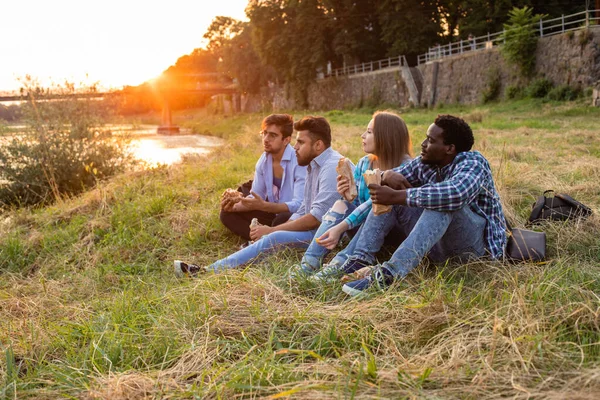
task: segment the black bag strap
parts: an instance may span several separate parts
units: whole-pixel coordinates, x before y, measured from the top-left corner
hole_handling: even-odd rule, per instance
[[[545,204],[547,198],[546,194],[550,192],[554,193],[553,192],[552,190],[546,190],[543,195],[538,197],[534,205],[531,213],[528,220],[528,223],[531,223],[537,220],[540,216],[543,208]]]

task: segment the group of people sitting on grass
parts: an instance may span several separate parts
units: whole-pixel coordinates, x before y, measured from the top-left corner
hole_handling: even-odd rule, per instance
[[[320,282],[343,282],[342,291],[354,297],[372,288],[385,289],[408,274],[426,256],[436,263],[451,259],[461,262],[484,257],[495,259],[502,258],[507,239],[505,220],[488,161],[479,152],[470,150],[474,143],[473,131],[463,119],[449,115],[439,115],[429,127],[421,146],[421,154],[413,159],[411,141],[406,124],[397,114],[379,110],[373,116],[361,138],[363,151],[367,154],[355,165],[348,164],[353,172],[350,177],[336,171],[342,155],[331,147],[331,127],[324,117],[307,116],[295,123],[289,114],[273,114],[263,119],[261,132],[264,152],[258,161],[249,194],[223,198],[220,219],[227,228],[247,241],[240,250],[206,267],[175,260],[175,271],[178,276],[194,276],[206,272],[217,273],[249,263],[268,253],[287,247],[306,248],[301,263],[290,269],[290,278]],[[379,264],[375,256],[385,243],[393,243],[397,247],[389,260]],[[327,263],[323,262],[328,253],[337,246],[344,236],[350,237],[350,242]],[[366,182],[367,174],[381,184]],[[293,130],[297,132],[295,144],[291,145]]]

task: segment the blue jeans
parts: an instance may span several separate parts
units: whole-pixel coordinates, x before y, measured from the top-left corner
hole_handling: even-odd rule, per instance
[[[307,249],[302,259],[301,264],[308,269],[315,271],[321,268],[322,260],[330,251],[330,250],[320,245],[316,242],[316,238],[320,237],[324,233],[344,220],[356,207],[354,204],[342,199],[337,201],[344,203],[346,210],[342,213],[334,211],[332,210],[338,205],[336,204],[323,216],[321,224],[317,230],[313,239]]]
[[[261,255],[273,252],[283,247],[291,247],[306,248],[313,238],[315,234],[315,229],[308,231],[277,231],[264,236],[262,238],[250,245],[225,258],[219,260],[209,266],[208,269],[212,270],[216,273],[245,264]]]
[[[354,253],[358,258],[370,264],[375,264],[375,255],[381,248],[386,234],[395,227],[407,234],[406,238],[388,261],[381,264],[396,277],[404,277],[419,264],[423,257],[427,255],[435,262],[439,262],[456,257],[463,261],[468,259],[481,257],[485,255],[485,233],[486,219],[476,214],[467,206],[459,210],[450,212],[443,212],[395,205],[392,212],[376,216],[371,212],[365,222],[357,244]]]

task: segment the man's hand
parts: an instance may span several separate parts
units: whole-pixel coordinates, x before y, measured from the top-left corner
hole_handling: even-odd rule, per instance
[[[263,225],[262,225],[251,228],[250,233],[250,238],[254,241],[261,239],[263,236],[268,234],[274,231],[274,228],[269,226]]]
[[[412,186],[405,177],[401,174],[392,170],[388,170],[384,172],[382,177],[381,184],[389,187],[396,190],[403,190],[408,188],[412,188]]]
[[[223,211],[229,212],[233,211],[233,208],[236,203],[231,199],[229,198],[223,198],[221,201],[220,206]]]
[[[341,175],[337,175],[337,187],[336,189],[338,193],[342,196],[344,196],[344,193],[348,191],[350,188],[350,180],[346,177]]]
[[[255,210],[264,211],[264,206],[266,202],[266,201],[259,196],[259,195],[254,192],[251,192],[251,193],[253,197],[246,197],[241,199],[241,204],[247,208],[249,210]]]
[[[382,186],[374,184],[367,185],[370,193],[370,197],[373,203],[381,204],[386,205],[405,204],[406,196],[406,192],[403,190],[395,190],[387,186]]]

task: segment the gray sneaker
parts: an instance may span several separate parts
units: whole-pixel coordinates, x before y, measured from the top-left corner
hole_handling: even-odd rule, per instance
[[[289,277],[292,279],[306,279],[312,276],[315,272],[309,265],[302,263],[301,263],[290,268],[289,273]]]
[[[188,277],[193,278],[207,271],[206,267],[202,267],[194,264],[189,264],[179,260],[174,260],[174,269],[175,273],[178,278]]]
[[[323,283],[328,283],[338,281],[344,274],[344,270],[342,265],[336,264],[325,264],[323,268],[318,272],[312,275],[310,278],[313,281]]]

